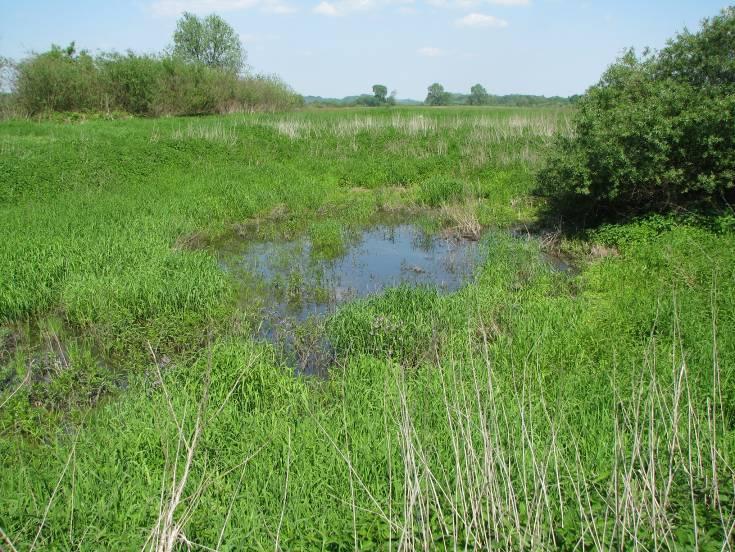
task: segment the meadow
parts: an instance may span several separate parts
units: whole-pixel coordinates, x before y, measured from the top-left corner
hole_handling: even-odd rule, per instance
[[[180,118],[106,120],[82,117],[0,122],[0,543],[9,550],[72,549],[336,550],[493,549],[501,550],[668,549],[732,550],[735,528],[735,247],[732,216],[653,216],[568,235],[548,224],[543,201],[533,195],[534,179],[555,133],[571,133],[569,108],[402,108],[348,109]],[[337,355],[327,378],[297,376],[272,344],[254,339],[260,313],[243,308],[241,284],[219,264],[215,247],[226,236],[288,240],[303,236],[331,255],[350,231],[369,227],[389,215],[433,230],[479,237],[483,260],[468,285],[446,295],[428,287],[400,287],[343,305],[321,323]],[[549,255],[571,259],[574,271],[554,270]]]

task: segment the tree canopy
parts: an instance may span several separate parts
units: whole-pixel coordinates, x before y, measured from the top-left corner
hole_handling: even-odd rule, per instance
[[[471,87],[470,95],[468,96],[467,103],[470,105],[488,105],[490,97],[486,89],[480,84],[477,84]]]
[[[232,27],[223,19],[215,14],[200,18],[191,13],[185,12],[179,20],[173,36],[174,45],[173,54],[188,62],[202,64],[206,66],[231,72],[238,73],[245,67],[246,53],[243,48],[238,35]]]
[[[551,198],[556,208],[568,214],[596,218],[711,205],[715,202],[735,200],[735,19],[735,8],[728,8],[716,17],[703,21],[701,29],[696,33],[684,32],[671,39],[663,50],[657,53],[646,52],[640,57],[631,49],[607,69],[598,84],[594,86],[578,101],[573,134],[556,138],[556,145],[539,176],[539,191]]]
[[[386,103],[387,99],[388,91],[387,86],[379,84],[374,84],[372,89],[374,96],[378,103]]]
[[[427,96],[425,100],[425,104],[435,106],[448,105],[449,103],[450,97],[449,93],[447,93],[442,85],[438,83],[432,83],[428,88],[428,92]]]

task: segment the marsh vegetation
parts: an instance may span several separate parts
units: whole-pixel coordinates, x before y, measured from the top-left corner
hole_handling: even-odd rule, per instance
[[[619,543],[700,545],[726,542],[732,530],[732,473],[733,239],[729,232],[655,219],[597,230],[585,238],[547,240],[494,230],[483,239],[479,264],[463,287],[443,296],[428,288],[398,287],[344,304],[323,322],[333,347],[328,379],[299,378],[273,345],[252,339],[259,308],[243,309],[243,289],[219,263],[211,246],[237,232],[253,240],[306,240],[324,259],[337,258],[350,248],[350,235],[378,217],[399,215],[435,233],[478,227],[507,229],[530,224],[536,214],[532,174],[555,130],[568,128],[568,111],[503,109],[431,111],[419,108],[397,112],[350,111],[70,124],[14,122],[2,125],[3,172],[13,176],[3,188],[0,305],[3,318],[2,381],[2,528],[13,542],[59,547],[139,547],[168,538],[235,548],[276,541],[282,548],[451,547],[601,547]],[[579,274],[554,271],[540,253],[561,248],[576,257]],[[308,327],[293,333],[308,341]]]
[[[371,108],[165,119],[5,121],[0,128],[0,539],[4,547],[20,549],[321,549],[496,549],[500,550],[667,549],[732,550],[735,527],[735,241],[732,210],[700,195],[686,213],[663,209],[570,233],[549,223],[549,200],[535,195],[539,170],[550,181],[579,169],[597,178],[587,147],[594,140],[580,132],[592,110],[589,98],[582,108]],[[286,329],[293,351],[314,351],[318,340],[328,339],[328,371],[315,376],[298,369],[267,334]],[[358,268],[377,248],[408,247],[385,271],[390,277],[378,284]],[[467,256],[457,272],[437,272],[425,253],[440,259],[458,251]],[[561,142],[576,154],[573,167],[549,151]],[[562,186],[556,191],[592,200],[584,190]],[[573,260],[574,270],[560,270],[551,259]]]

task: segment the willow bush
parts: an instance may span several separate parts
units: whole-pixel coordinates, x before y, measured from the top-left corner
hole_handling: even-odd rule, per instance
[[[277,77],[265,75],[241,75],[200,64],[186,62],[180,58],[171,56],[107,53],[94,57],[85,51],[77,52],[73,44],[65,49],[54,46],[49,51],[31,56],[18,64],[13,85],[13,100],[26,115],[34,116],[51,112],[107,112],[116,111],[146,116],[210,114],[243,111],[276,111],[290,109],[302,105],[303,99]]]
[[[682,32],[659,52],[645,52],[639,57],[631,50],[608,68],[597,85],[591,87],[579,102],[572,133],[557,137],[546,164],[539,174],[539,192],[550,198],[555,210],[586,219],[706,207],[735,198],[735,8],[728,8],[718,16],[704,21],[698,33]]]

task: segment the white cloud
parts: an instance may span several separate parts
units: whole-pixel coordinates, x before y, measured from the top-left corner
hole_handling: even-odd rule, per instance
[[[444,51],[438,48],[434,47],[426,47],[418,48],[417,53],[420,55],[426,57],[438,57],[443,55]]]
[[[334,17],[341,15],[338,9],[335,5],[331,3],[326,1],[321,1],[318,5],[314,7],[313,12],[319,14]]]
[[[332,2],[324,0],[317,5],[313,11],[319,14],[333,17],[342,16],[355,11],[366,11],[377,7],[379,3],[377,0],[337,0]]]
[[[285,14],[295,12],[295,8],[280,0],[154,0],[150,6],[151,11],[157,16],[177,16],[186,11],[198,14],[207,14],[215,12],[219,13],[246,10],[260,7],[264,12],[276,14]]]
[[[487,5],[504,6],[510,7],[515,6],[525,6],[530,5],[531,0],[426,0],[431,5],[437,7],[457,8],[464,9],[473,8],[483,4]]]
[[[355,12],[362,12],[388,6],[398,6],[400,10],[412,6],[415,0],[323,0],[314,7],[312,11],[317,14],[335,17],[343,16]]]
[[[503,28],[508,27],[509,23],[505,20],[494,16],[477,13],[471,13],[461,18],[460,18],[455,21],[456,25],[462,27],[485,28]]]
[[[322,0],[312,8],[313,13],[333,17],[338,17],[357,12],[364,12],[381,8],[392,7],[397,7],[397,13],[412,14],[417,12],[417,6],[422,4],[438,7],[468,9],[483,5],[510,6],[521,6],[530,5],[531,0]]]
[[[279,0],[265,0],[262,8],[264,12],[269,13],[280,15],[284,15],[293,13],[297,11],[296,8]]]

